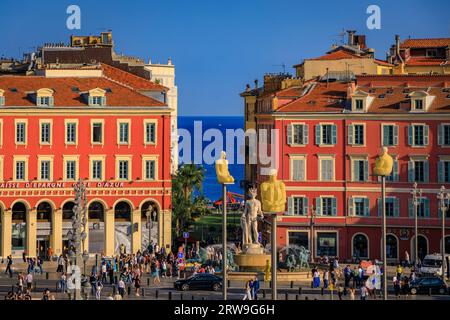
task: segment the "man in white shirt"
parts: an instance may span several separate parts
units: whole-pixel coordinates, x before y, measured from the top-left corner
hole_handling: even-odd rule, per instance
[[[25,279],[27,284],[27,288],[31,293],[33,280],[33,275],[30,273],[28,273]]]

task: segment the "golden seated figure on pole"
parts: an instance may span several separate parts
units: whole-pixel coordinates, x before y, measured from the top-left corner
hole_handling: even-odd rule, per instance
[[[274,212],[278,213],[281,212],[285,212],[286,198],[286,191],[285,184],[281,181],[277,180],[277,169],[271,169],[270,176],[268,181],[262,183],[260,189],[261,191],[262,209],[265,212]]]
[[[388,149],[387,147],[383,147],[382,149],[382,153],[376,160],[374,168],[374,175],[379,176],[389,176],[392,172],[394,160],[393,159],[388,153]]]
[[[228,160],[226,160],[226,154],[223,150],[221,153],[221,158],[217,160],[215,164],[216,170],[217,179],[220,184],[232,184],[234,183],[234,179],[229,172],[228,165]]]

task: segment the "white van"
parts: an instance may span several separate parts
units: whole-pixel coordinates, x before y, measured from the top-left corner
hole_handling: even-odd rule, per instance
[[[441,276],[442,274],[442,256],[441,254],[433,253],[435,254],[430,254],[426,255],[421,264],[419,271],[423,276],[429,276],[427,275],[436,276]],[[447,263],[444,263],[444,271],[447,271]],[[446,260],[448,260],[449,255],[445,255]]]

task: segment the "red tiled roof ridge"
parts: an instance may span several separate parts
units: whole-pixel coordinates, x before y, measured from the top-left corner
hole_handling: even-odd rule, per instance
[[[105,72],[105,67],[110,69],[121,74],[125,75],[131,79],[133,79],[147,84],[160,90],[168,91],[170,89],[162,85],[156,83],[150,80],[137,76],[133,74],[120,69],[105,63],[100,63],[101,66],[103,71],[103,75],[104,77],[116,82],[117,83],[124,85],[138,91],[139,90],[149,89],[147,88],[140,88],[134,87],[130,84],[126,84],[116,79],[106,76],[104,70]]]
[[[349,58],[352,59],[363,59],[368,57],[363,57],[352,53],[346,50],[341,49],[336,51],[330,52],[324,55],[314,58],[304,59],[307,60],[336,60]]]

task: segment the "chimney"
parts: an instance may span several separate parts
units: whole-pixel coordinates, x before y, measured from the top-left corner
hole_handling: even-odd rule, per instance
[[[350,99],[351,95],[356,91],[356,87],[355,82],[351,82],[348,84],[347,93],[347,99]]]
[[[357,31],[351,30],[347,30],[348,36],[348,44],[349,46],[353,46],[354,44],[354,36],[356,32]]]
[[[400,53],[400,37],[399,35],[395,35],[395,42],[396,54],[399,55]]]
[[[256,89],[258,89],[258,81],[259,83],[258,79],[256,79],[254,80],[255,88]]]
[[[249,84],[246,84],[246,92],[250,92],[251,91],[250,86]]]

